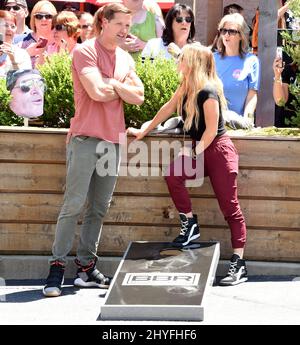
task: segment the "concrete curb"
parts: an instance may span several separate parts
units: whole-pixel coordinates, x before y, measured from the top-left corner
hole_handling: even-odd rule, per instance
[[[43,279],[47,277],[49,269],[48,261],[51,256],[13,255],[2,255],[0,258],[0,277],[7,279]],[[300,263],[276,262],[247,261],[248,274],[251,276],[257,276],[261,275],[268,276],[300,276]],[[101,257],[97,265],[99,270],[105,274],[112,276],[117,269],[121,259],[121,257]],[[65,275],[66,278],[73,278],[76,273],[76,266],[74,263],[74,257],[68,257],[68,263]],[[217,276],[223,276],[227,273],[228,267],[228,261],[220,260],[217,269]]]

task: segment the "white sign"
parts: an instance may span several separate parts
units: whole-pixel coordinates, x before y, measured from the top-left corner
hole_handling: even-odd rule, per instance
[[[200,273],[150,273],[147,272],[143,273],[126,273],[126,274],[122,283],[123,286],[197,286],[199,282],[200,278]]]

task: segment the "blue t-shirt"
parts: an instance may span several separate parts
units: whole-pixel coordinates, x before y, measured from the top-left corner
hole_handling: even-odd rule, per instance
[[[216,64],[217,73],[223,84],[225,97],[228,103],[228,109],[234,111],[243,117],[244,111],[245,103],[249,89],[255,90],[259,90],[259,76],[260,70],[259,61],[256,55],[249,53],[245,54],[243,59],[239,56],[226,56],[222,57],[220,53],[216,52],[214,56]]]

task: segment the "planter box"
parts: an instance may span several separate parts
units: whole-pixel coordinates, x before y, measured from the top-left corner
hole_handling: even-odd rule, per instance
[[[62,203],[65,180],[65,142],[67,130],[46,129],[15,127],[0,127],[0,254],[50,254],[54,237],[55,225]],[[270,137],[237,137],[232,138],[240,155],[239,196],[248,229],[248,239],[245,255],[247,259],[255,260],[299,262],[300,258],[300,138]],[[110,209],[105,221],[99,249],[99,255],[122,255],[130,241],[170,241],[177,236],[179,229],[178,217],[162,177],[140,176],[141,177],[121,176],[118,181]],[[208,179],[201,188],[190,188],[194,212],[198,214],[201,229],[201,240],[221,241],[221,258],[228,258],[231,254],[230,232],[219,208]],[[181,136],[157,135],[144,138],[150,149],[153,142],[183,140]],[[78,240],[78,235],[73,248],[73,253]],[[129,137],[128,144],[133,139]]]

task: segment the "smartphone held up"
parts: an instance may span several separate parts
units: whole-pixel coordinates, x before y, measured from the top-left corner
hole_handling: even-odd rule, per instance
[[[276,52],[276,59],[280,59],[280,61],[278,65],[276,66],[279,68],[283,68],[283,52],[282,47],[277,47]]]
[[[38,40],[38,44],[37,44],[36,48],[42,48],[46,47],[46,46],[48,42],[49,41],[45,38],[40,37]]]

